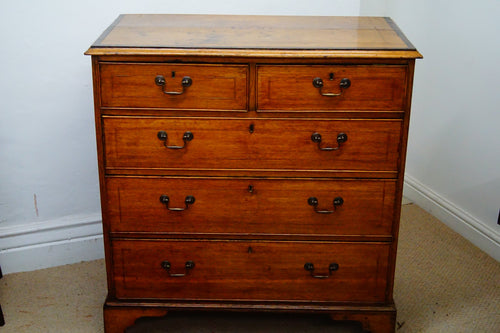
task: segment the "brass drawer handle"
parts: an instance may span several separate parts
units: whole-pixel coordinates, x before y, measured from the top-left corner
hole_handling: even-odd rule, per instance
[[[161,267],[165,270],[166,270],[170,277],[183,277],[187,275],[188,275],[189,271],[195,267],[195,263],[192,261],[186,261],[185,266],[185,273],[171,273],[170,271],[171,265],[169,261],[166,260],[161,263]]]
[[[321,147],[322,137],[320,133],[313,133],[311,136],[311,140],[316,143],[318,144],[318,148],[322,151],[334,151],[340,149],[341,145],[341,144],[345,143],[348,139],[348,138],[347,134],[343,133],[339,133],[336,140],[337,142],[337,147]]]
[[[339,269],[339,265],[336,263],[331,263],[329,266],[328,271],[329,269],[328,275],[320,275],[314,274],[314,264],[312,263],[307,263],[304,265],[304,269],[307,271],[309,271],[312,277],[321,279],[325,279],[330,277],[333,271],[337,271]]]
[[[159,131],[157,134],[158,139],[164,142],[165,147],[169,149],[182,149],[186,147],[187,146],[187,142],[192,141],[194,137],[193,133],[189,131],[186,131],[183,135],[184,146],[168,146],[167,144],[168,136],[166,131]]]
[[[308,199],[308,203],[309,205],[314,207],[314,211],[317,213],[322,214],[330,214],[335,212],[337,207],[343,205],[344,201],[342,197],[336,197],[333,201],[333,210],[319,210],[317,209],[318,203],[319,203],[317,198],[315,197],[311,197]]]
[[[314,87],[319,89],[319,91],[320,95],[324,96],[331,97],[341,96],[344,90],[345,89],[349,88],[351,86],[351,82],[350,79],[346,78],[341,79],[340,83],[339,84],[340,89],[340,93],[326,93],[322,92],[322,87],[323,89],[324,84],[322,79],[318,77],[315,77],[312,82]],[[333,75],[331,75],[331,79],[333,79]]]
[[[185,197],[185,207],[183,208],[173,208],[169,207],[169,197],[166,195],[161,195],[160,198],[160,202],[166,205],[166,208],[171,211],[183,211],[188,209],[189,207],[189,205],[194,204],[195,200],[195,197],[190,195]]]
[[[163,94],[164,93],[170,95],[180,95],[184,93],[186,88],[191,86],[192,84],[192,79],[188,76],[183,77],[181,81],[182,90],[180,91],[165,91],[166,83],[166,81],[163,75],[159,75],[155,77],[155,84],[162,87]]]

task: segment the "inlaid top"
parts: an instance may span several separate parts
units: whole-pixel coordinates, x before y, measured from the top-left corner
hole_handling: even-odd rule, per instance
[[[256,51],[263,50],[302,51],[326,50],[333,51],[400,51],[400,57],[410,58],[420,57],[420,55],[390,18],[377,17],[277,16],[206,15],[135,14],[119,15],[116,20],[88,50],[86,54],[97,55],[122,53],[161,54],[167,49],[188,53],[194,49],[198,50],[202,49],[221,50],[226,53],[231,49],[236,56],[244,50]]]

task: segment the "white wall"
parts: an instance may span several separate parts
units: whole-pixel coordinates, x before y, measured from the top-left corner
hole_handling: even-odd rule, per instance
[[[450,1],[422,0],[418,1],[404,0],[361,0],[361,15],[390,15],[425,58],[417,61],[410,128],[406,175],[407,185],[405,194],[412,197],[418,203],[500,261],[500,227],[497,222],[500,206],[500,93],[498,80],[500,76],[500,38],[500,0],[485,0],[474,2],[464,0]]]
[[[4,273],[41,268],[49,266],[102,257],[102,242],[96,241],[101,238],[99,197],[94,130],[90,58],[82,54],[109,24],[121,13],[192,13],[314,15],[359,15],[359,0],[273,1],[262,0],[174,1],[154,0],[134,1],[130,0],[100,1],[95,0],[79,1],[48,0],[44,1],[5,1],[0,11],[0,203],[0,263]]]

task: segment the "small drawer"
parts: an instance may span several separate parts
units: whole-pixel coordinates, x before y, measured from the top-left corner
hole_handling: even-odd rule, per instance
[[[377,243],[280,242],[169,240],[112,240],[112,247],[114,284],[117,298],[122,299],[147,298],[151,299],[239,301],[263,300],[305,302],[384,302],[386,293],[390,244]]]
[[[247,99],[247,85],[248,67],[244,65],[191,64],[109,63],[100,63],[101,107],[147,108],[174,109],[236,111],[246,111],[248,106]]]
[[[222,235],[253,235],[310,236],[310,237],[339,235],[344,236],[376,236],[389,238],[391,236],[396,186],[396,180],[354,180],[244,179],[138,177],[106,177],[106,187],[109,228],[110,232],[134,232],[174,234]]]
[[[257,111],[292,111],[319,112],[341,110],[401,111],[405,109],[406,74],[408,69],[404,66],[378,66],[374,65],[364,66],[281,65],[262,65],[257,67]]]
[[[253,170],[320,171],[326,172],[343,170],[367,172],[388,171],[395,172],[397,168],[401,128],[401,120],[324,120],[276,119],[271,120],[255,119],[230,119],[218,120],[202,118],[192,119],[183,118],[123,117],[103,117],[106,165],[108,172],[118,169],[124,170],[153,169],[157,171],[188,170],[240,170],[248,173]]]

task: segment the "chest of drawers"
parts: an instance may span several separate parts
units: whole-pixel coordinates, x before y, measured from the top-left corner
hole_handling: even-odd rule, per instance
[[[92,56],[96,128],[108,289],[104,310],[106,332],[122,332],[142,316],[162,316],[170,310],[201,310],[322,312],[336,319],[360,321],[371,332],[393,332],[396,314],[392,294],[414,64],[420,55],[389,18],[166,15],[121,15],[86,53]]]

